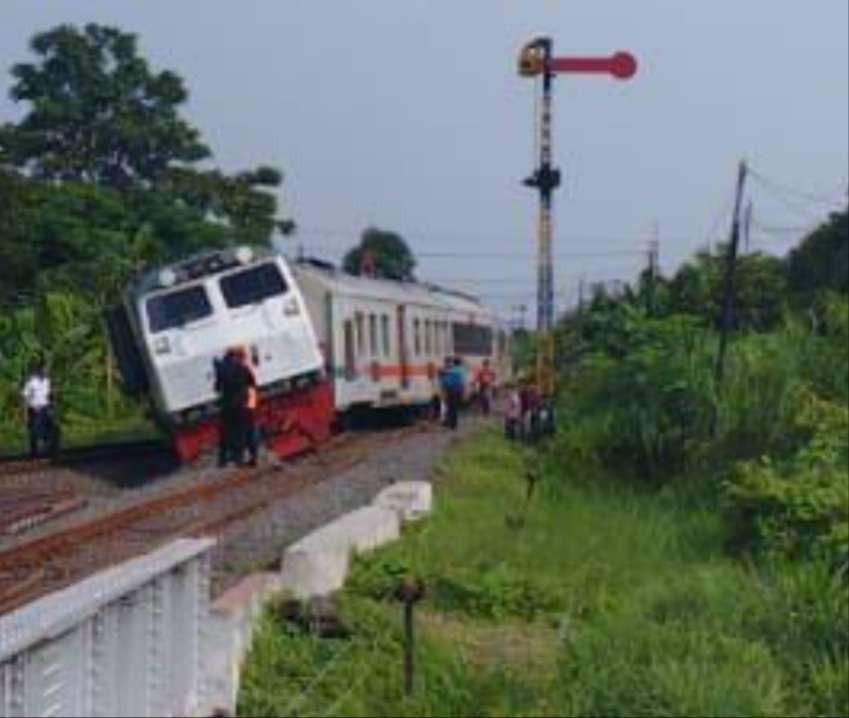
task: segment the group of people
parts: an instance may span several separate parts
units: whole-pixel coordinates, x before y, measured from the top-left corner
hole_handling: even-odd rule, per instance
[[[523,382],[519,385],[514,384],[508,385],[507,403],[505,417],[505,435],[512,440],[535,441],[544,435],[554,433],[554,416],[553,407],[546,401],[536,385],[529,382]]]
[[[215,389],[219,397],[220,418],[219,467],[231,463],[257,465],[259,441],[256,417],[259,399],[256,375],[248,349],[242,345],[227,350],[223,358],[215,360]],[[60,429],[54,414],[52,386],[42,361],[34,365],[23,387],[22,394],[25,406],[31,456],[35,457],[44,454],[54,455],[59,451]],[[553,410],[533,384],[525,382],[520,385],[508,385],[505,425],[507,438],[532,441],[553,430],[554,422]],[[468,371],[461,358],[447,357],[438,377],[440,392],[436,409],[447,429],[458,429],[461,408],[467,395]],[[497,375],[487,359],[473,375],[472,398],[484,416],[491,414]]]
[[[247,464],[253,466],[257,465],[259,440],[256,419],[259,399],[256,376],[248,350],[243,346],[236,346],[227,350],[223,358],[215,361],[215,389],[219,396],[220,419],[218,464],[221,468],[232,462],[241,465],[245,464],[245,457],[247,453]]]
[[[440,413],[444,426],[455,431],[458,427],[460,411],[467,393],[468,379],[468,373],[462,359],[458,358],[446,357],[443,368],[439,371],[440,405]],[[489,360],[484,360],[482,364],[473,377],[473,399],[479,406],[482,413],[487,416],[491,411],[496,375],[490,364]]]

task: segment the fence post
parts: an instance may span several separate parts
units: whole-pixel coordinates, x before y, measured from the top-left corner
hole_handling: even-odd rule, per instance
[[[414,605],[424,597],[425,587],[422,581],[408,577],[402,582],[397,591],[396,596],[404,603],[404,686],[405,694],[409,696],[412,692],[414,677],[415,636],[414,631]]]

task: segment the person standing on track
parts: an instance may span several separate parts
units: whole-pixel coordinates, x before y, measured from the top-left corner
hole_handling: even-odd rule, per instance
[[[511,440],[516,440],[522,438],[522,402],[519,390],[511,384],[507,386],[507,402],[505,416],[505,433],[507,438]]]
[[[34,458],[39,455],[42,443],[47,446],[48,451],[52,456],[59,452],[59,429],[54,419],[52,404],[52,388],[51,383],[42,361],[34,365],[30,374],[22,389],[22,397],[25,404],[30,450],[30,455]]]
[[[240,386],[243,382],[239,380],[239,376],[242,372],[236,348],[229,348],[222,359],[215,361],[215,390],[219,396],[219,439],[218,466],[223,467],[232,462],[238,461],[242,454],[242,447],[239,432],[239,408],[242,400]]]
[[[439,419],[443,424],[447,426],[447,412],[448,396],[447,398],[448,373],[451,369],[452,365],[451,357],[445,357],[444,362],[438,373],[439,399]]]
[[[488,359],[484,359],[482,366],[476,373],[475,382],[478,399],[482,414],[487,417],[491,412],[492,394],[496,378],[495,372],[491,367]]]
[[[241,447],[239,455],[240,463],[244,458],[244,451],[246,448],[248,455],[248,465],[256,467],[258,459],[258,441],[256,421],[256,414],[259,402],[259,397],[255,370],[251,361],[250,355],[246,347],[242,346],[238,350],[238,358],[244,373],[244,399],[239,416],[239,427],[241,439]]]
[[[446,403],[446,413],[445,424],[447,428],[454,430],[458,429],[459,417],[459,410],[464,394],[464,374],[460,359],[454,358],[451,368],[445,371],[443,378],[443,385]]]

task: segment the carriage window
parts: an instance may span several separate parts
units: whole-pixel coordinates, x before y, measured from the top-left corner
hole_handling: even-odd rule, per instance
[[[349,380],[354,380],[356,372],[354,349],[354,328],[351,320],[346,320],[343,325],[344,339],[344,352],[345,364],[344,368],[345,378]]]
[[[365,349],[365,337],[364,316],[362,312],[357,312],[355,315],[356,329],[356,352],[358,356],[363,356]]]
[[[371,358],[374,358],[378,356],[377,320],[376,315],[372,313],[369,316],[369,341]]]
[[[414,319],[414,353],[417,357],[421,355],[421,323],[419,319]]]
[[[209,301],[205,288],[199,285],[152,297],[146,301],[146,308],[151,332],[156,333],[169,329],[182,326],[190,322],[205,318],[212,314],[212,307]]]
[[[381,318],[381,325],[382,341],[383,355],[388,358],[390,355],[390,338],[389,317],[384,314]]]
[[[453,326],[453,337],[454,351],[459,354],[488,355],[492,353],[492,330],[488,327],[469,324],[463,324],[455,323]]]
[[[284,294],[287,289],[286,283],[277,266],[271,263],[265,263],[237,273],[222,277],[220,281],[221,290],[228,308],[236,308],[261,302],[271,297]]]

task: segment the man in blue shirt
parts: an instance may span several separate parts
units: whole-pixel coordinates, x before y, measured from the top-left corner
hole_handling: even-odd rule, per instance
[[[441,377],[442,387],[445,398],[446,407],[445,426],[453,430],[457,430],[460,404],[464,393],[464,385],[465,379],[460,359],[455,358],[451,363],[451,367],[441,373]]]

